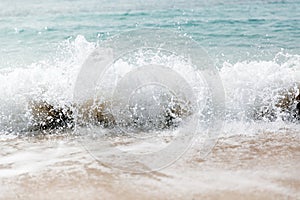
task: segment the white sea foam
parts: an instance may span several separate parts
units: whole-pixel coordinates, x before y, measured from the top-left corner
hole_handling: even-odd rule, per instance
[[[248,61],[235,63],[233,64],[225,62],[220,72],[226,94],[226,105],[231,114],[236,116],[239,119],[243,119],[251,115],[253,110],[258,107],[273,105],[275,104],[281,91],[291,89],[295,87],[295,84],[300,84],[300,55],[293,55],[278,53],[272,61]]]
[[[28,103],[33,100],[44,100],[52,104],[61,106],[72,103],[74,85],[81,66],[87,57],[98,45],[87,41],[83,36],[79,35],[73,42],[67,41],[62,44],[56,58],[31,64],[30,66],[13,66],[10,68],[1,69],[0,74],[0,103],[0,133],[16,132],[17,133],[26,129],[30,120],[30,115],[28,112]],[[295,83],[300,83],[300,56],[280,53],[278,53],[273,60],[255,61],[247,61],[235,63],[225,62],[219,72],[225,91],[226,115],[225,120],[229,121],[234,119],[236,123],[250,123],[253,117],[254,112],[264,106],[274,105],[278,97],[278,93],[284,89],[295,88]],[[193,87],[197,85],[195,77],[191,75],[191,69],[186,66],[188,70],[183,69],[184,63],[178,61],[174,62],[173,56],[157,59],[157,63],[164,62],[168,62],[175,66],[185,79],[189,79],[190,83],[194,83]],[[130,68],[130,63],[120,60],[115,64],[120,67]],[[138,57],[137,63],[143,63],[142,57]]]

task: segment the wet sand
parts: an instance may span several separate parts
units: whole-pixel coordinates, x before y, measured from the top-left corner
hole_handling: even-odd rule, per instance
[[[200,155],[196,143],[183,157],[167,168],[155,172],[139,174],[127,173],[99,164],[86,150],[79,145],[76,138],[60,137],[53,137],[38,138],[32,137],[25,139],[8,136],[0,141],[1,148],[0,157],[0,199],[272,199],[300,199],[300,132],[288,131],[277,133],[270,133],[266,132],[249,136],[244,135],[224,136],[220,138],[211,153],[204,160]]]

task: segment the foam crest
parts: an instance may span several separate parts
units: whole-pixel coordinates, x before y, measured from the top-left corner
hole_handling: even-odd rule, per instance
[[[70,39],[63,42],[58,46],[57,54],[51,59],[45,60],[34,63],[28,66],[14,66],[0,70],[0,103],[0,133],[19,132],[28,130],[30,120],[29,104],[33,101],[45,101],[55,106],[62,107],[74,103],[73,95],[75,82],[81,67],[85,60],[98,45],[87,41],[84,36],[79,35],[73,40]],[[299,95],[300,73],[300,56],[287,54],[279,52],[275,56],[273,60],[261,60],[245,61],[236,63],[224,62],[222,67],[219,72],[224,88],[226,96],[226,107],[225,120],[230,121],[234,120],[242,123],[262,119],[267,121],[274,117],[275,120],[281,120],[280,115],[284,115],[282,109],[276,105],[284,95]],[[149,58],[137,52],[133,59],[121,59],[115,62],[114,66],[105,73],[110,73],[100,82],[102,90],[107,89],[107,91],[114,87],[114,83],[109,78],[113,79],[121,74],[125,74],[136,65],[143,65],[149,63]],[[197,72],[192,72],[189,63],[185,63],[173,55],[162,55],[156,54],[152,55],[150,51],[151,56],[150,63],[159,64],[168,64],[178,71],[189,83],[193,87],[204,83],[198,83]],[[294,101],[291,107],[295,108]],[[118,69],[118,73],[112,73]],[[199,99],[204,98],[200,95]]]
[[[222,79],[226,95],[226,105],[229,117],[241,120],[252,118],[257,112],[266,107],[277,110],[276,103],[285,95],[299,94],[300,74],[300,55],[293,55],[278,53],[272,61],[249,61],[239,62],[234,64],[225,62],[220,72],[221,79]]]
[[[46,101],[54,105],[64,105],[70,103],[73,97],[73,89],[76,78],[82,64],[91,51],[93,51],[96,45],[93,43],[87,42],[83,36],[80,35],[73,41],[68,40],[59,45],[58,50],[54,58],[37,62],[27,66],[13,66],[9,68],[2,69],[0,72],[0,82],[2,83],[0,86],[0,132],[17,132],[26,129],[29,122],[28,108],[30,101]]]

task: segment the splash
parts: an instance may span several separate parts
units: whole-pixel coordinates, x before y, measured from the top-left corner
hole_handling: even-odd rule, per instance
[[[88,56],[99,44],[88,42],[83,36],[79,35],[74,41],[68,40],[60,44],[56,56],[52,59],[39,61],[28,66],[13,66],[9,68],[0,69],[0,92],[0,133],[16,133],[18,134],[29,131],[33,123],[31,105],[32,102],[46,102],[56,109],[69,109],[73,104],[73,91],[75,82],[81,66]],[[266,121],[276,121],[293,117],[295,113],[297,100],[293,97],[299,95],[300,71],[300,56],[280,53],[276,54],[273,60],[263,61],[246,61],[235,63],[225,62],[219,72],[226,94],[226,102],[225,121],[234,121],[240,123],[247,123],[259,120]],[[196,77],[191,75],[193,71],[186,72],[188,64],[176,59],[175,55],[161,56],[157,54],[151,58],[155,60],[155,64],[168,63],[176,67],[190,82],[194,86],[198,85]],[[117,73],[124,73],[137,64],[145,64],[147,59],[137,52],[135,60],[129,59],[118,60],[114,65],[123,70]],[[112,85],[110,80],[111,76],[107,76],[107,85],[102,84],[104,88],[107,92]],[[281,102],[283,98],[288,98],[288,102]],[[204,98],[200,96],[197,98]]]
[[[296,107],[297,102],[295,97],[299,95],[300,81],[300,56],[278,53],[272,61],[246,61],[233,64],[225,62],[220,72],[226,94],[226,103],[228,118],[231,119],[243,120],[260,119],[268,121],[279,120],[283,118],[287,118]]]
[[[30,125],[31,117],[29,112],[30,102],[35,101],[46,101],[54,106],[68,105],[72,99],[74,83],[77,75],[82,64],[91,51],[95,48],[96,44],[87,42],[83,36],[80,35],[73,41],[68,40],[59,45],[59,50],[56,57],[50,60],[43,60],[32,64],[28,66],[13,66],[9,68],[0,69],[0,82],[2,83],[0,86],[0,133],[18,133],[26,131]]]

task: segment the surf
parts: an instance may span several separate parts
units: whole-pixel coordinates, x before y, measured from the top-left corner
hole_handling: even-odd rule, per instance
[[[72,128],[76,122],[74,113],[81,109],[73,100],[73,91],[75,82],[81,67],[85,60],[90,54],[99,44],[89,42],[82,36],[78,36],[74,41],[64,42],[65,47],[61,49],[60,55],[64,55],[63,58],[54,58],[51,60],[42,60],[27,66],[14,66],[10,68],[4,68],[0,70],[0,87],[1,91],[0,98],[0,129],[2,134],[9,133],[21,134],[33,130],[38,131],[48,128]],[[267,121],[265,122],[280,120],[298,123],[299,108],[300,56],[280,52],[275,55],[273,60],[261,60],[245,61],[234,63],[224,62],[218,72],[221,78],[225,92],[225,100],[226,108],[223,114],[225,121]],[[93,109],[97,109],[101,108],[101,103],[94,105],[90,104],[85,112],[92,117],[82,117],[79,124],[94,123],[96,118],[100,116],[99,113],[93,116]],[[165,59],[180,67],[184,64],[179,60],[173,57],[166,57]],[[41,118],[47,118],[47,117],[52,111],[53,121],[62,120],[61,122],[52,124],[48,121]],[[130,67],[130,62],[120,61],[116,63],[123,69]],[[188,77],[191,82],[195,82],[193,77]],[[107,78],[108,87],[111,83]],[[39,119],[36,115],[44,116]],[[146,59],[141,56],[139,59]]]

